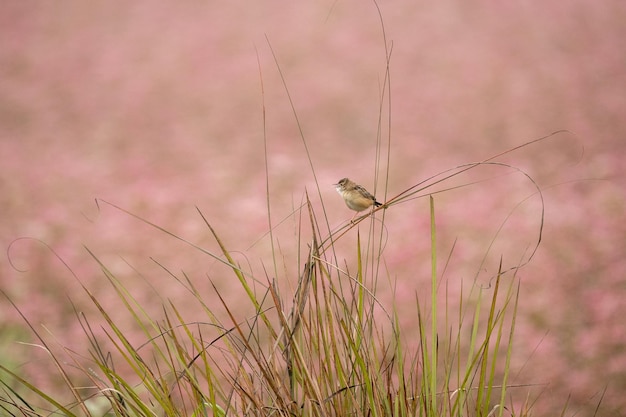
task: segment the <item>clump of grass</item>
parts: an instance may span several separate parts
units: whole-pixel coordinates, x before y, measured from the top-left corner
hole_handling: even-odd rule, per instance
[[[525,410],[513,410],[507,405],[509,368],[518,298],[517,279],[497,273],[490,288],[472,287],[468,295],[473,301],[447,300],[443,307],[439,304],[441,283],[437,267],[435,207],[431,196],[431,295],[416,299],[415,327],[419,329],[417,348],[409,348],[398,319],[401,312],[376,300],[379,255],[371,244],[381,237],[371,228],[364,245],[358,225],[366,216],[327,236],[322,237],[314,208],[307,200],[299,230],[308,227],[311,236],[300,265],[294,294],[283,294],[270,274],[254,275],[240,267],[209,222],[200,214],[220,248],[221,254],[195,247],[228,266],[241,294],[241,303],[247,303],[256,313],[245,318],[214,288],[219,304],[210,304],[207,296],[200,294],[189,277],[171,275],[185,285],[202,309],[193,323],[184,319],[177,304],[163,305],[163,320],[153,319],[95,253],[89,252],[124,306],[127,318],[142,330],[143,343],[132,342],[89,288],[82,287],[100,313],[97,323],[76,312],[89,344],[89,357],[65,349],[68,360],[60,355],[32,325],[31,329],[63,380],[68,400],[48,393],[1,364],[3,400],[0,407],[11,415],[36,416],[58,415],[73,416],[457,416],[524,415]],[[348,269],[337,259],[335,243],[348,233],[356,233],[356,263]],[[453,321],[448,306],[454,302],[461,306],[459,316]],[[223,319],[216,310],[227,312]],[[264,283],[263,289],[250,283]]]

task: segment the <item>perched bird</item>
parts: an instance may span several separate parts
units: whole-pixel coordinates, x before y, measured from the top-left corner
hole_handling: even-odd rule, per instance
[[[337,184],[334,184],[338,193],[342,196],[347,206],[351,209],[356,211],[355,215],[351,218],[351,223],[358,213],[365,210],[370,207],[377,207],[383,205],[378,202],[374,196],[361,186],[346,178],[342,178]]]

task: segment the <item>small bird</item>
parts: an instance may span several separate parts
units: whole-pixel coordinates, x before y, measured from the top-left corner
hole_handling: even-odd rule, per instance
[[[383,205],[377,201],[375,197],[364,188],[347,178],[343,178],[336,184],[334,184],[338,193],[342,196],[347,206],[351,209],[356,211],[350,222],[352,222],[358,213],[365,210],[370,207],[377,207]]]

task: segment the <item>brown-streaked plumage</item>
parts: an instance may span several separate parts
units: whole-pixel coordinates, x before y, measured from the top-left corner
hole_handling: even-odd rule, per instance
[[[383,205],[376,200],[376,198],[363,187],[359,185],[347,178],[343,178],[336,184],[334,184],[338,193],[342,196],[347,206],[356,212],[351,221],[355,218],[358,213],[367,209],[372,206],[377,207]]]

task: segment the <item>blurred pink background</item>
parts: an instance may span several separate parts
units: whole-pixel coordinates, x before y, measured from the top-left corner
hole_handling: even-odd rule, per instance
[[[0,259],[0,286],[36,326],[46,325],[60,341],[84,352],[86,344],[73,315],[70,299],[82,310],[90,307],[76,280],[38,239],[50,245],[106,306],[120,305],[85,245],[157,316],[166,297],[183,306],[190,294],[149,258],[154,258],[177,275],[184,271],[212,298],[209,277],[229,300],[242,297],[233,277],[215,261],[175,239],[106,204],[95,205],[96,197],[111,202],[217,254],[218,248],[196,210],[197,206],[241,262],[265,280],[261,265],[271,266],[266,195],[263,110],[265,105],[269,187],[273,225],[301,205],[306,189],[319,216],[321,203],[300,133],[267,40],[283,72],[312,160],[331,228],[352,217],[331,184],[348,175],[384,200],[430,176],[464,163],[474,162],[563,128],[570,131],[499,159],[525,170],[543,188],[546,207],[543,242],[531,263],[520,271],[521,290],[512,384],[537,384],[512,391],[523,402],[528,391],[539,397],[534,410],[541,416],[561,411],[570,396],[567,415],[591,415],[606,388],[599,416],[626,409],[626,259],[625,173],[626,125],[626,3],[619,1],[436,2],[380,1],[391,58],[391,122],[386,94],[382,114],[382,139],[392,136],[389,160],[383,148],[376,178],[376,141],[385,71],[385,42],[375,4],[356,0],[299,3],[228,1],[224,2],[38,2],[4,1],[0,6],[0,205],[0,242],[8,254]],[[485,178],[491,181],[436,195],[441,265],[457,239],[445,279],[457,301],[461,282],[467,291],[493,236],[511,210],[535,191],[527,180],[507,169],[488,169],[436,186],[436,190]],[[387,209],[385,263],[398,289],[381,288],[381,299],[407,312],[406,326],[414,324],[415,294],[428,294],[429,274],[428,201],[424,198]],[[541,209],[536,195],[516,209],[491,250],[485,280],[502,254],[508,267],[517,264],[534,245]],[[297,215],[277,228],[291,290],[300,267],[295,263]],[[1,356],[16,355],[14,340],[26,340],[16,313],[3,298]],[[346,238],[343,257],[352,260],[356,230]],[[194,306],[189,306],[189,319],[194,321]],[[385,170],[390,178],[385,194]]]

